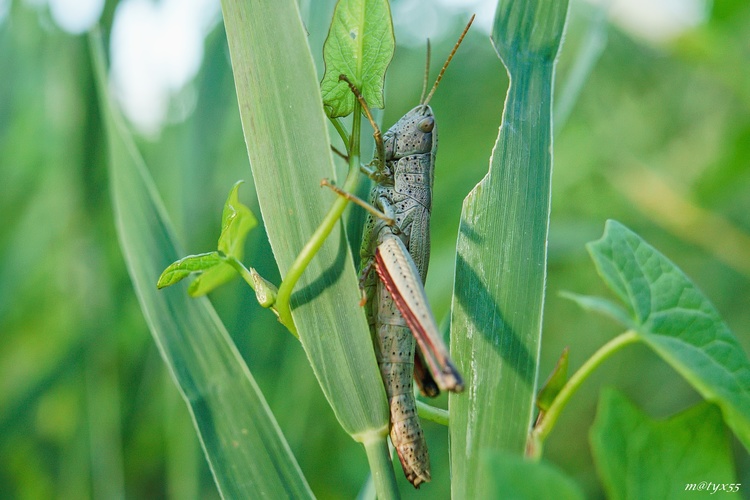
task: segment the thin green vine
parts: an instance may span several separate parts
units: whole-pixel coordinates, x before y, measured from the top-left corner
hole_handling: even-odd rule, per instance
[[[547,412],[543,414],[530,434],[526,455],[537,460],[541,458],[544,441],[554,427],[561,413],[572,396],[591,373],[605,360],[624,347],[640,340],[639,334],[632,330],[628,330],[605,344],[593,354],[565,384],[549,408]]]
[[[344,210],[349,202],[347,198],[338,195],[331,208],[293,263],[280,285],[276,299],[275,308],[279,315],[279,320],[292,332],[296,334],[296,329],[291,315],[290,302],[291,293],[311,260],[322,246],[326,239],[342,216]],[[360,104],[355,101],[355,106],[352,124],[352,133],[349,139],[349,170],[342,190],[349,192],[355,192],[359,180],[360,162],[360,137],[362,116]]]

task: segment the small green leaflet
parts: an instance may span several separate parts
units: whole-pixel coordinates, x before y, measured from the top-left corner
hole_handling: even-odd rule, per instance
[[[193,273],[202,272],[189,286],[188,293],[194,297],[202,296],[234,278],[237,272],[234,267],[226,262],[226,258],[234,258],[240,262],[244,255],[244,245],[248,232],[258,224],[257,220],[250,209],[238,200],[238,188],[243,181],[238,181],[232,188],[224,206],[222,218],[222,230],[218,242],[218,251],[184,257],[166,268],[158,280],[157,287],[162,288],[178,282]]]
[[[157,282],[157,288],[161,289],[177,283],[191,274],[195,272],[200,272],[211,268],[222,262],[221,256],[217,251],[212,252],[187,256],[175,262],[167,267],[162,273]]]
[[[222,228],[220,237],[218,243],[218,250],[226,255],[235,257],[240,261],[244,254],[244,245],[248,232],[258,225],[258,221],[250,209],[239,201],[238,194],[239,187],[244,181],[240,180],[233,186],[225,203],[222,216]]]
[[[324,47],[325,74],[321,82],[321,91],[326,112],[330,118],[347,116],[353,112],[355,98],[346,83],[339,80],[340,75],[345,75],[358,87],[370,108],[384,108],[383,92],[385,72],[393,56],[395,43],[388,0],[339,0],[336,6],[331,26]]]
[[[568,380],[569,349],[567,346],[563,351],[548,379],[538,393],[536,404],[540,411],[544,412],[548,411],[553,402]]]

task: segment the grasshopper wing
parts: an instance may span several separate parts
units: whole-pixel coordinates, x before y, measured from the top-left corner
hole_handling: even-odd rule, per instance
[[[463,381],[453,363],[442,339],[435,319],[428,302],[426,294],[417,269],[409,253],[400,238],[389,233],[376,249],[375,255],[376,271],[390,293],[398,309],[403,316],[418,344],[433,378],[441,390],[459,392],[463,391]]]

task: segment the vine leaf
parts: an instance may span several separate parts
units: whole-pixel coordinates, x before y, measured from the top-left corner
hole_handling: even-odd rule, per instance
[[[750,361],[737,340],[711,303],[677,266],[632,231],[616,221],[608,220],[602,238],[587,245],[598,272],[602,278],[629,310],[630,319],[624,325],[636,331],[640,338],[687,380],[703,397],[719,406],[727,423],[746,448],[750,450]]]
[[[654,420],[644,414],[622,395],[614,390],[604,390],[599,403],[595,423],[591,429],[590,438],[595,464],[609,498],[615,499],[632,498],[663,498],[674,497],[676,491],[689,491],[691,483],[695,487],[700,478],[709,477],[715,486],[731,487],[736,482],[727,433],[721,419],[721,414],[714,405],[704,402],[666,420]]]
[[[224,206],[222,218],[222,230],[218,242],[218,251],[187,256],[169,265],[162,273],[158,280],[157,285],[160,289],[174,284],[194,273],[202,273],[189,285],[188,292],[190,296],[195,297],[204,295],[234,278],[238,272],[227,262],[227,258],[234,258],[240,262],[244,255],[244,245],[248,232],[257,225],[258,221],[250,209],[239,201],[238,190],[243,181],[238,181],[231,190]]]
[[[383,92],[385,72],[393,56],[395,43],[389,5],[387,0],[339,0],[336,6],[332,23],[324,47],[325,74],[321,82],[321,89],[325,110],[330,118],[347,116],[353,112],[355,97],[345,82],[339,80],[339,76],[344,75],[357,86],[368,104],[372,108],[384,108]]]
[[[251,210],[239,201],[238,190],[243,181],[238,181],[231,190],[224,206],[222,217],[222,230],[218,242],[218,250],[226,256],[235,258],[241,262],[244,255],[244,246],[248,232],[257,226],[258,222]],[[191,296],[195,297],[204,295],[234,278],[237,274],[236,270],[229,264],[225,262],[221,262],[210,269],[206,270],[193,281],[188,288],[188,292]]]

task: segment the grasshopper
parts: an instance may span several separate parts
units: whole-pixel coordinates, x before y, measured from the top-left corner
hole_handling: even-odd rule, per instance
[[[463,382],[449,355],[429,306],[423,284],[427,273],[430,250],[430,235],[429,230],[435,157],[438,143],[436,122],[429,102],[454,55],[474,20],[473,15],[442,68],[429,94],[425,97],[429,68],[429,41],[426,73],[420,104],[407,113],[383,135],[375,123],[364,99],[357,87],[344,74],[339,78],[346,82],[362,106],[363,111],[373,127],[376,149],[373,160],[361,169],[376,183],[372,189],[369,204],[328,184],[335,191],[368,209],[360,253],[362,260],[360,283],[364,293],[365,309],[373,338],[377,358],[390,406],[391,421],[390,436],[408,480],[416,487],[431,479],[428,450],[417,414],[412,381],[414,376],[423,394],[434,397],[442,390],[460,392],[463,388]],[[415,340],[419,348],[415,354]]]

